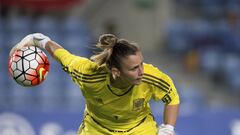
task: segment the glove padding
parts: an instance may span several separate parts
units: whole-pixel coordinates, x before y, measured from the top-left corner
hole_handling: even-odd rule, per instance
[[[10,57],[13,53],[13,52],[27,46],[36,46],[42,48],[40,49],[45,49],[46,43],[51,40],[50,38],[40,33],[32,33],[34,34],[30,34],[25,37],[11,49],[10,53]]]
[[[175,135],[174,128],[172,125],[167,125],[169,124],[164,125],[166,124],[161,124],[158,129],[158,135]]]

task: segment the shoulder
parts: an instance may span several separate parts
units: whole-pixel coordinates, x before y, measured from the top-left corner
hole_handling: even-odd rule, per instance
[[[169,86],[170,81],[171,83],[171,78],[165,73],[155,66],[151,64],[148,64],[144,63],[144,75],[143,77],[145,81],[150,82],[157,82],[155,83],[159,82],[167,86]]]
[[[74,77],[83,90],[89,91],[89,90],[93,92],[94,91],[99,91],[105,83],[104,83],[107,79],[108,72],[104,66],[88,66],[90,67],[84,68],[81,70],[77,69],[72,72],[73,77]]]
[[[157,67],[151,64],[144,63],[144,74],[146,74],[154,76],[158,76],[161,77],[159,76],[164,75],[164,73]]]
[[[96,63],[88,59],[87,58],[85,62],[78,62],[77,66],[74,67],[76,67],[75,70],[76,72],[80,73],[85,76],[90,77],[96,76],[94,77],[96,77],[100,75],[101,76],[106,76],[108,73],[108,71],[105,65],[100,66]]]

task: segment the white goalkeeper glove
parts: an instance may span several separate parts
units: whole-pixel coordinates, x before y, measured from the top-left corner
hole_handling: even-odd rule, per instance
[[[40,33],[32,33],[34,34],[30,34],[25,37],[18,43],[14,46],[10,52],[10,56],[11,56],[13,52],[27,46],[36,46],[42,48],[40,49],[45,49],[46,43],[51,40],[50,38]]]
[[[174,128],[174,126],[167,124],[161,124],[158,129],[158,134],[156,135],[175,135]]]

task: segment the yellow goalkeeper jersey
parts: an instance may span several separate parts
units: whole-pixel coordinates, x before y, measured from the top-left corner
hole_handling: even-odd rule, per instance
[[[137,85],[132,86],[126,89],[121,89],[115,88],[110,85],[110,75],[105,65],[100,66],[88,59],[83,57],[76,56],[70,53],[64,49],[57,49],[54,53],[54,55],[62,65],[64,70],[70,75],[71,75],[73,80],[80,88],[85,98],[86,104],[86,112],[98,123],[110,129],[126,130],[135,126],[142,121],[145,117],[151,113],[149,102],[152,98],[155,100],[161,100],[165,103],[170,105],[179,104],[179,97],[175,87],[170,77],[165,74],[155,67],[150,64],[144,64],[144,75],[141,83]]]

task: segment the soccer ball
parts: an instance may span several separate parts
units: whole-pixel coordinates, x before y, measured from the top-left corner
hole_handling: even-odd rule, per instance
[[[50,65],[48,59],[48,58],[44,52],[39,48],[34,46],[28,46],[30,47],[25,47],[21,49],[14,52],[12,56],[11,55],[9,61],[8,65],[8,69],[10,74],[17,83],[23,86],[35,86],[39,84],[44,81],[48,73]]]

